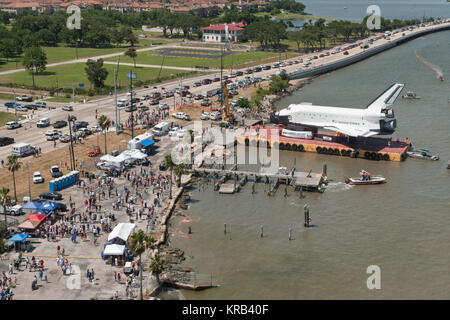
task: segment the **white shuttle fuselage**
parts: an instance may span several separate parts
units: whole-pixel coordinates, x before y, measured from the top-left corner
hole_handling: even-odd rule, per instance
[[[309,127],[322,128],[342,133],[351,136],[356,137],[360,136],[367,137],[379,134],[391,134],[395,131],[396,125],[396,120],[391,106],[400,93],[405,84],[394,84],[376,98],[367,108],[363,109],[348,108],[321,106],[317,106],[310,103],[292,104],[276,113],[274,118],[286,121],[290,123]]]

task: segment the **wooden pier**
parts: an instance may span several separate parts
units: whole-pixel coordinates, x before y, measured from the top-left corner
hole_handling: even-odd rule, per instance
[[[306,191],[314,191],[323,192],[324,190],[323,185],[326,184],[326,178],[322,173],[302,172],[294,171],[294,174],[272,173],[256,172],[246,171],[214,169],[212,168],[195,168],[186,170],[196,176],[212,176],[215,181],[218,176],[220,177],[215,184],[215,191],[219,190],[219,193],[224,193],[231,194],[239,190],[239,186],[244,185],[246,181],[261,182],[268,184],[273,183],[269,191],[272,192],[281,184],[290,185],[297,189],[301,188]],[[224,183],[229,179],[234,177],[235,181],[234,183]]]

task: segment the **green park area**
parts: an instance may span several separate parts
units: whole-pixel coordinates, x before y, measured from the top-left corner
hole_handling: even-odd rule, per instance
[[[55,87],[58,82],[58,87],[77,86],[83,82],[85,88],[89,89],[90,85],[85,71],[86,63],[76,63],[47,68],[44,72],[35,75],[35,83],[36,87],[50,89]],[[140,81],[143,83],[152,83],[157,82],[158,75],[160,72],[160,80],[166,80],[190,73],[172,69],[166,69],[152,68],[146,68],[138,67],[136,68],[131,68],[137,75],[136,82]],[[19,72],[0,76],[0,84],[14,84],[14,86],[32,86],[32,77],[29,71]],[[120,66],[118,74],[118,86],[126,86],[129,82],[126,75],[130,70],[130,66]],[[105,64],[104,67],[109,71],[105,84],[107,86],[114,86],[114,69],[118,66],[111,64]]]
[[[159,65],[181,67],[194,67],[198,66],[219,69],[221,65],[220,51],[207,50],[203,50],[205,54],[207,53],[216,52],[219,57],[215,58],[201,58],[185,56],[183,57],[179,56],[161,55],[161,51],[149,51],[137,53],[136,62],[138,64]],[[249,52],[237,52],[223,56],[223,64],[225,69],[232,68],[236,69],[272,62],[281,59],[290,58],[298,54],[290,52],[280,54],[275,52],[253,51]],[[129,57],[121,56],[120,62],[133,63],[133,59]],[[187,48],[183,51],[181,47],[178,52],[189,54],[191,52]],[[115,61],[118,59],[109,58],[108,61]],[[202,50],[196,49],[197,53]]]
[[[3,127],[6,123],[10,121],[14,121],[15,119],[15,115],[14,113],[6,112],[1,111],[0,114],[0,127]],[[18,120],[21,120],[25,117],[22,115],[18,115]]]

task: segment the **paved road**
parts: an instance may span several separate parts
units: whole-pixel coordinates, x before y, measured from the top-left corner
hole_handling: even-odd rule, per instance
[[[37,128],[35,124],[38,119],[44,117],[50,117],[52,123],[57,120],[66,119],[68,112],[61,110],[62,103],[50,103],[50,105],[54,105],[58,107],[53,110],[40,110],[33,120],[24,120],[24,126],[17,130],[6,130],[4,127],[0,129],[0,136],[7,136],[14,137],[16,142],[26,142],[41,148],[43,153],[53,150],[53,142],[45,141],[44,133],[53,127],[43,128]],[[81,103],[74,104],[74,111],[70,113],[73,114],[80,120],[88,121],[90,126],[96,124],[95,115],[95,109],[97,109],[99,115],[104,114],[114,120],[115,119],[114,96],[107,96],[85,104]],[[206,91],[220,86],[220,82],[214,82],[211,84],[193,88],[193,83],[206,77],[204,76],[195,76],[191,78],[182,80],[182,85],[190,85],[192,94],[203,93]],[[332,62],[346,57],[342,52],[337,54],[313,60],[310,68]],[[164,87],[170,89],[181,86],[180,80],[173,80],[159,85],[158,88]],[[166,103],[173,108],[175,100],[178,105],[181,101],[181,97],[176,95],[175,99],[172,97],[167,99],[163,99],[160,103]],[[11,146],[4,146],[0,148],[0,159],[5,159],[10,154]],[[278,71],[273,69],[260,72],[252,75],[263,78]],[[284,67],[288,73],[294,71],[299,68],[305,68],[300,64],[295,64]],[[155,91],[153,88],[136,89],[137,96]],[[405,32],[406,35],[422,30],[432,28],[433,26],[428,27],[424,27]],[[122,108],[120,112],[120,119],[124,120],[128,118],[128,114]],[[372,47],[381,45],[390,40],[381,39],[375,42]],[[358,47],[348,50],[351,55],[363,51]],[[391,36],[391,40],[402,37],[401,32]],[[321,53],[318,52],[302,56],[303,59]],[[67,144],[57,142],[57,148],[67,146]],[[210,78],[220,76],[220,72],[207,76]],[[126,93],[118,95],[118,99],[127,98]],[[62,133],[68,133],[68,126],[62,129]],[[246,75],[234,79],[243,79]],[[2,107],[4,103],[0,101]],[[288,60],[294,60],[294,58]]]
[[[189,67],[185,67],[165,66],[157,65],[141,64],[136,64],[136,67],[141,67],[154,68],[171,69],[187,71],[202,71],[201,69]],[[123,66],[134,66],[134,63],[125,63],[121,62],[120,65]],[[110,61],[106,61],[103,63],[108,64],[117,65],[117,62]],[[221,70],[213,69],[207,69],[207,71],[219,71]]]

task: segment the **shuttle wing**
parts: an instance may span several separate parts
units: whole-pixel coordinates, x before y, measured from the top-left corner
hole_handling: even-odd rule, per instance
[[[404,84],[394,83],[396,84],[393,84],[381,94],[367,106],[367,109],[373,109],[381,111],[387,107],[391,106],[395,101],[404,87]]]
[[[369,137],[377,134],[377,132],[357,128],[348,126],[335,126],[337,127],[331,126],[325,126],[324,129],[330,130],[342,133],[343,134],[355,137],[361,136],[364,137]]]

